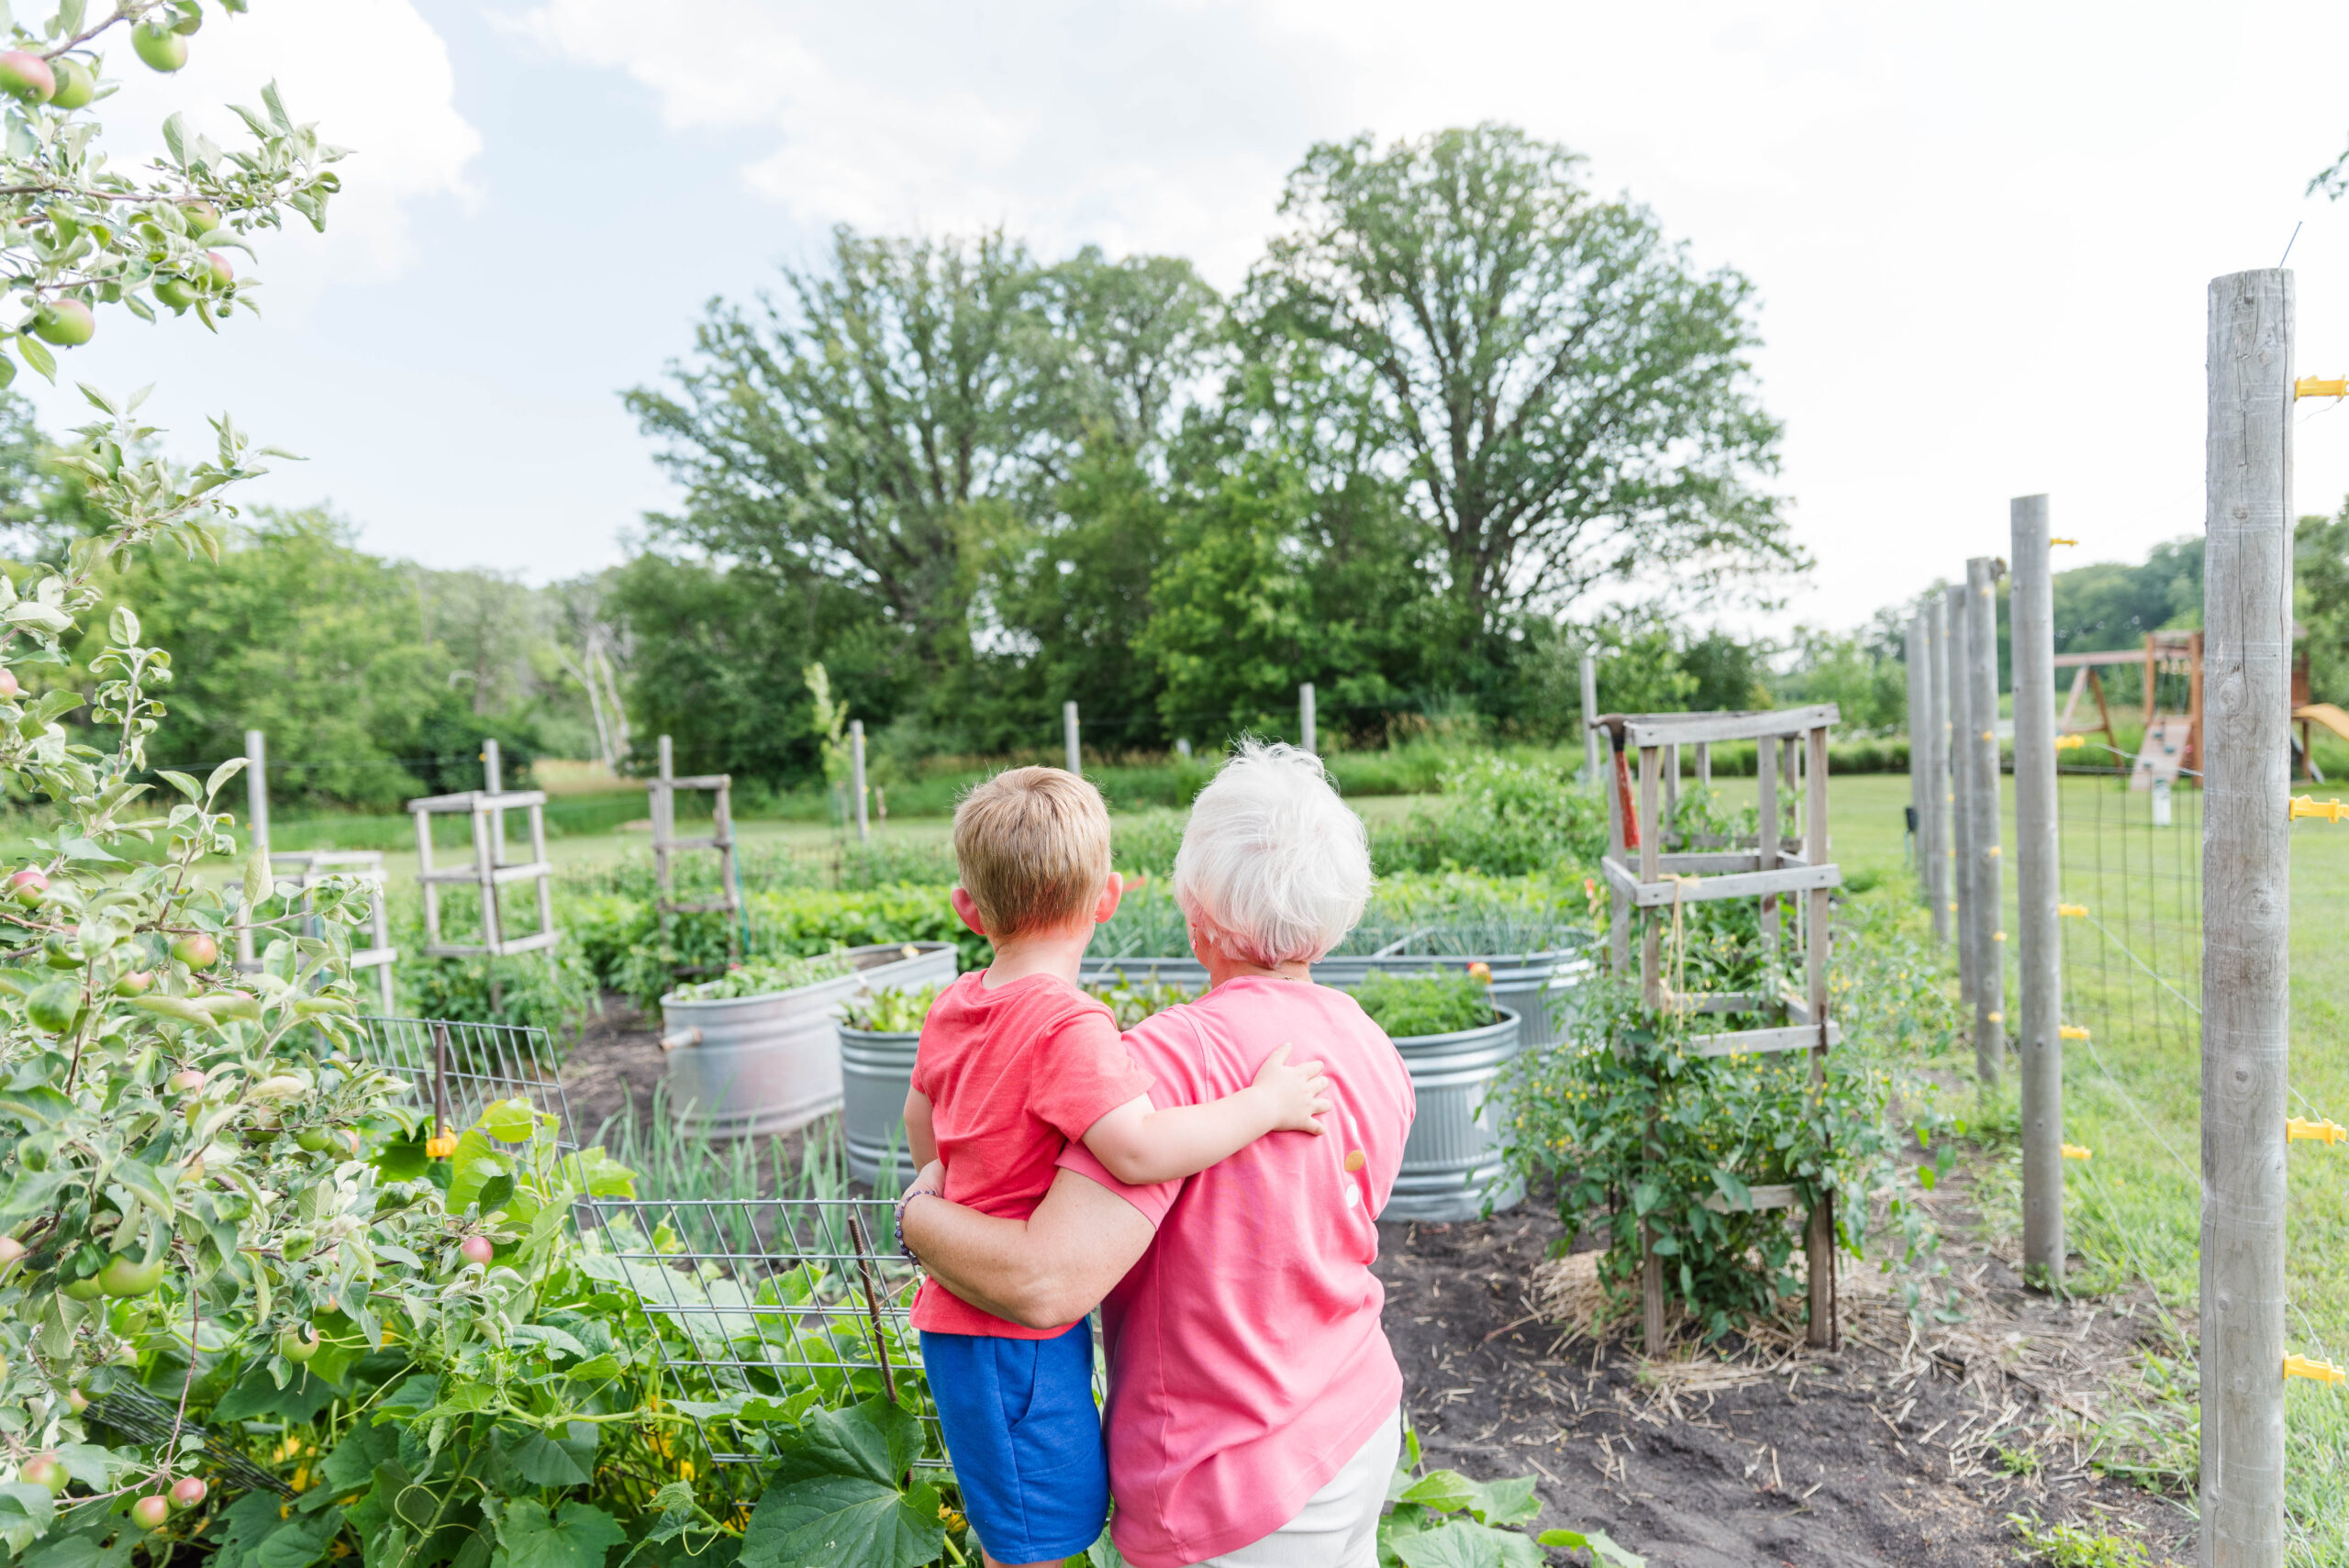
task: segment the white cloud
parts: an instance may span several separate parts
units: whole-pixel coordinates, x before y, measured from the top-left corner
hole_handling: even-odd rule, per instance
[[[257,243],[273,307],[300,306],[329,278],[380,278],[395,274],[413,260],[406,227],[410,204],[438,196],[476,200],[466,171],[482,148],[481,135],[455,107],[455,73],[445,43],[409,0],[335,0],[335,4],[270,4],[233,19],[208,11],[206,28],[191,40],[190,63],[179,72],[161,76],[139,64],[119,30],[106,35],[107,69],[124,86],[98,107],[119,162],[140,162],[161,151],[160,124],[174,109],[225,147],[234,147],[250,136],[226,105],[258,106],[260,88],[273,79],[282,84],[286,110],[298,120],[316,122],[323,140],[352,150],[336,168],[343,189],[329,204],[327,235],[316,238],[303,219],[291,218],[285,237]]]

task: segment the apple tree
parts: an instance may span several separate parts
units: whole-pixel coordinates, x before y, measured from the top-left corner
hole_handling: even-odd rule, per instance
[[[18,1552],[48,1528],[70,1485],[149,1529],[204,1493],[187,1469],[186,1394],[204,1368],[253,1359],[288,1377],[325,1314],[379,1339],[368,1312],[375,1172],[362,1160],[361,1123],[384,1114],[393,1084],[351,1057],[353,995],[346,960],[358,889],[325,889],[319,925],[299,924],[259,854],[226,879],[202,875],[204,862],[239,853],[218,795],[239,763],[203,779],[150,771],[145,749],[173,674],[169,652],[145,642],[132,609],[114,609],[92,692],[33,689],[35,667],[65,663],[60,644],[99,603],[99,577],[140,550],[216,556],[227,491],[267,457],[223,416],[211,458],[190,465],[165,461],[137,407],[83,386],[96,414],[64,457],[108,527],[75,542],[61,565],[0,566],[0,783],[24,803],[0,910],[0,1538]],[[0,384],[23,365],[51,380],[74,347],[166,310],[218,328],[250,307],[252,240],[293,214],[322,227],[338,154],[289,116],[273,85],[239,115],[248,134],[224,149],[173,115],[161,128],[164,155],[139,168],[110,160],[98,114],[117,85],[108,61],[171,72],[246,0],[121,0],[104,13],[64,0],[44,19],[0,18]],[[144,1450],[106,1448],[82,1423],[91,1397],[136,1377],[181,1412],[169,1440]],[[251,927],[264,957],[257,973],[240,974],[221,961],[239,927]]]

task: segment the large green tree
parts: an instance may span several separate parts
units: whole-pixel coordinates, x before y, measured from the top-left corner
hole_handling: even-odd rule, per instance
[[[781,296],[762,296],[754,309],[714,301],[697,331],[694,359],[673,368],[674,393],[638,388],[625,401],[660,447],[660,461],[686,491],[683,510],[651,519],[656,537],[753,567],[776,583],[832,582],[872,597],[920,665],[935,673],[961,662],[967,648],[978,543],[1054,469],[1063,443],[1045,432],[1065,395],[1038,353],[1050,338],[1041,312],[1040,272],[1023,247],[996,233],[969,241],[871,239],[841,228],[826,267],[785,270]]]
[[[1486,124],[1378,148],[1369,136],[1316,146],[1290,178],[1280,209],[1286,224],[1249,281],[1240,315],[1257,344],[1294,340],[1326,350],[1338,380],[1363,393],[1338,405],[1364,422],[1363,439],[1407,474],[1441,546],[1446,589],[1459,607],[1463,634],[1497,639],[1513,616],[1563,611],[1597,583],[1664,573],[1684,595],[1741,590],[1805,563],[1765,481],[1776,471],[1779,426],[1759,406],[1748,356],[1757,344],[1750,282],[1728,268],[1700,272],[1644,207],[1589,192],[1574,153],[1507,127]]]

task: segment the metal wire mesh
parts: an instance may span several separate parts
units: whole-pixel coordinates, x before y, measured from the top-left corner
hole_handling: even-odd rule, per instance
[[[573,1138],[573,1126],[551,1042],[543,1029],[508,1025],[367,1017],[359,1019],[363,1035],[360,1058],[409,1081],[420,1106],[439,1107],[441,1118],[454,1128],[468,1126],[492,1102],[520,1097],[540,1113],[556,1115],[566,1146]]]
[[[663,1365],[685,1394],[676,1406],[695,1420],[710,1458],[719,1465],[753,1464],[768,1457],[762,1431],[794,1396],[813,1389],[828,1407],[884,1394],[917,1413],[928,1431],[930,1462],[944,1451],[920,1372],[918,1341],[906,1317],[918,1278],[912,1263],[893,1252],[893,1206],[886,1201],[833,1197],[773,1197],[753,1199],[592,1199],[573,1210],[583,1233],[593,1229],[594,1271],[627,1286],[653,1327]]]
[[[2145,1042],[2183,1052],[2196,1050],[2201,998],[2202,919],[2202,803],[2199,776],[2188,770],[2166,793],[2129,788],[2126,757],[2115,752],[2109,762],[2070,765],[2058,772],[2062,902],[2083,912],[2063,919],[2065,1022],[2089,1028],[2092,1040]]]

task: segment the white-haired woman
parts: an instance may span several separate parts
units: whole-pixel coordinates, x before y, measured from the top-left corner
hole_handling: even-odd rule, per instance
[[[1110,1378],[1105,1418],[1117,1546],[1134,1568],[1375,1568],[1375,1531],[1400,1442],[1401,1373],[1381,1328],[1375,1220],[1395,1182],[1415,1107],[1408,1074],[1391,1042],[1346,994],[1312,984],[1309,970],[1360,919],[1372,881],[1364,825],[1338,798],[1318,760],[1289,746],[1248,743],[1197,797],[1175,862],[1174,889],[1212,987],[1199,1001],[1161,1011],[1125,1038],[1160,1106],[1203,1103],[1249,1084],[1267,1055],[1286,1043],[1319,1059],[1331,1085],[1324,1136],[1277,1132],[1180,1184],[1126,1188],[1074,1141],[1045,1201],[1026,1222],[990,1218],[940,1199],[932,1166],[900,1207],[906,1245],[959,1297],[1036,1329],[1063,1326],[1101,1306]]]

